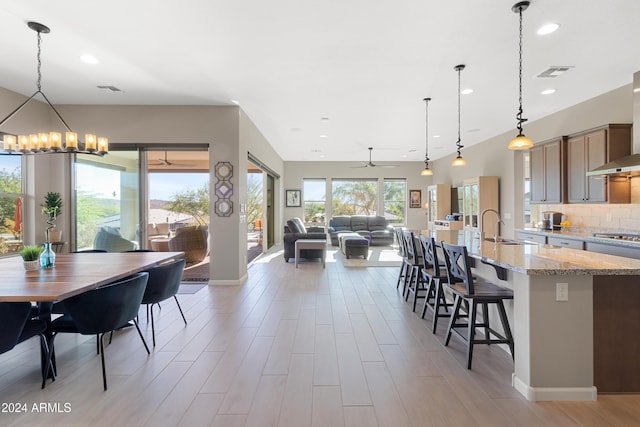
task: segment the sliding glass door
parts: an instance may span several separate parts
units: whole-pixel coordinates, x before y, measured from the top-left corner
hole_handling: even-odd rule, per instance
[[[140,211],[139,164],[137,151],[113,151],[104,157],[82,154],[76,155],[74,166],[75,234],[71,250],[84,250],[97,249],[116,252],[140,248]]]

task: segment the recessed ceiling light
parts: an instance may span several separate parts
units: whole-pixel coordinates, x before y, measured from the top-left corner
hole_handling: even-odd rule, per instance
[[[481,130],[478,128],[474,128],[469,130],[468,129],[468,133],[473,133],[478,132]]]
[[[465,88],[467,89],[463,89],[460,93],[464,95],[465,95],[473,93],[473,89],[469,88]]]
[[[318,157],[323,158],[327,157],[323,154],[322,154]]]
[[[301,128],[293,127],[295,128],[291,128],[290,131],[293,132],[301,132],[302,130]]]
[[[320,138],[327,138],[327,135],[323,134],[319,135]]]
[[[542,95],[547,95],[555,93],[557,91],[554,89],[546,89],[541,92]]]
[[[401,155],[401,158],[407,158],[407,156],[408,155],[405,154]]]
[[[550,23],[544,25],[538,29],[537,34],[540,35],[547,35],[552,33],[558,30],[560,25],[556,23]]]
[[[87,54],[80,56],[81,61],[85,62],[85,63],[94,65],[99,63],[98,59],[91,55]]]
[[[433,138],[439,138],[442,136],[438,135],[433,135]]]

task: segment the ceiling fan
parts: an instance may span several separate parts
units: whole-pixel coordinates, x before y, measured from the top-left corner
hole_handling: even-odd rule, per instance
[[[189,164],[175,163],[168,160],[167,151],[166,149],[164,152],[164,158],[161,158],[157,159],[158,163],[150,163],[150,165],[157,166],[181,166],[185,167],[194,166],[193,164]]]
[[[367,162],[361,162],[362,166],[354,166],[351,168],[362,168],[371,167],[390,168],[394,168],[398,166],[396,165],[384,165],[374,164],[371,159],[373,147],[368,147],[369,153],[369,161]]]

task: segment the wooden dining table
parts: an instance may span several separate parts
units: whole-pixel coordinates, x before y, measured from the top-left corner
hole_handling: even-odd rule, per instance
[[[52,302],[59,301],[98,287],[121,279],[152,267],[163,262],[184,257],[184,252],[126,252],[122,253],[70,253],[56,254],[55,267],[33,271],[24,271],[22,258],[18,257],[9,257],[0,259],[0,302]]]
[[[150,268],[167,261],[184,257],[184,252],[125,252],[121,253],[71,253],[57,254],[54,267],[32,271],[25,271],[21,257],[9,257],[0,259],[0,302],[34,302],[38,304],[40,317],[46,319],[50,316],[52,303],[62,300],[119,280]],[[41,370],[45,372],[46,354],[41,352]],[[51,362],[55,368],[55,355],[51,355]],[[47,340],[50,340],[50,333],[46,332]],[[48,375],[53,378],[53,372]]]

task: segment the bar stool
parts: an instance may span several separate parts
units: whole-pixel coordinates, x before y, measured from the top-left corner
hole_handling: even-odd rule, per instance
[[[402,262],[400,268],[399,274],[398,275],[397,284],[396,288],[399,289],[400,283],[405,281],[406,277],[406,270],[407,266],[405,245],[401,227],[395,227],[394,230],[398,244],[398,253],[402,258]],[[404,287],[403,290],[404,293]]]
[[[423,258],[416,246],[414,233],[409,230],[403,230],[403,235],[405,244],[406,258],[406,262],[405,283],[403,291],[403,295],[405,296],[405,301],[408,301],[409,294],[414,294],[413,307],[413,311],[415,311],[416,301],[417,295],[420,290],[424,290],[424,281],[420,272],[420,271],[423,266]]]
[[[514,355],[514,344],[503,301],[507,299],[513,299],[513,291],[488,282],[475,281],[471,274],[469,258],[466,246],[457,246],[441,242],[441,246],[443,250],[448,277],[447,285],[455,296],[453,313],[450,319],[445,341],[445,347],[449,342],[453,331],[461,338],[467,341],[467,368],[471,370],[473,351],[474,344],[497,344],[502,343],[508,345],[513,359]],[[488,304],[495,304],[501,320],[504,335],[500,334],[490,326],[488,312]],[[484,339],[476,338],[476,328],[484,328]],[[478,306],[482,307],[482,322],[478,322],[477,315]],[[461,313],[463,300],[468,304],[467,314]],[[467,318],[467,322],[458,322],[462,318]],[[459,330],[466,329],[466,334]],[[491,335],[497,337],[492,339]]]
[[[421,271],[423,277],[426,284],[426,291],[424,303],[422,310],[421,316],[424,320],[427,308],[434,313],[432,329],[432,333],[436,333],[438,317],[450,317],[452,312],[449,308],[453,307],[453,303],[448,302],[442,284],[448,281],[448,276],[446,270],[446,265],[439,258],[437,253],[435,239],[431,237],[420,235],[419,240],[421,246],[424,259],[424,267]]]

